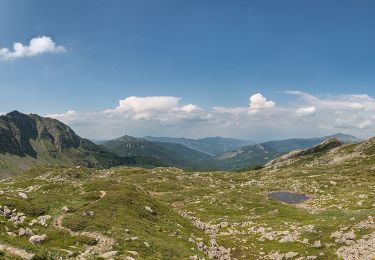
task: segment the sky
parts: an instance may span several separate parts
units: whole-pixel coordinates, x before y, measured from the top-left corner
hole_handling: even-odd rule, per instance
[[[265,0],[256,1],[202,0],[77,0],[73,1],[27,0],[1,0],[0,8],[0,113],[4,114],[13,110],[53,117],[67,123],[80,135],[88,138],[107,139],[127,134],[139,137],[147,135],[199,138],[209,136],[233,137],[256,141],[298,137],[316,137],[341,132],[367,138],[375,134],[375,2],[370,0],[291,1]]]

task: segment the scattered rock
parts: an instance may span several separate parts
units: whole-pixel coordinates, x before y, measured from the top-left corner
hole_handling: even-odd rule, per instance
[[[321,242],[320,241],[320,240],[316,241],[315,241],[313,245],[314,248],[321,248],[322,246]]]
[[[48,222],[51,218],[51,216],[49,215],[45,215],[43,216],[39,216],[37,219],[39,224],[43,226],[47,226],[47,220]]]
[[[138,256],[140,254],[136,251],[127,251],[128,253],[134,255],[134,256]]]
[[[41,243],[45,241],[46,237],[46,235],[34,235],[30,237],[29,240],[30,243],[35,244]]]
[[[29,226],[32,226],[38,223],[38,220],[34,219],[33,218],[29,224]]]
[[[100,255],[99,257],[106,259],[112,258],[118,254],[118,251],[109,251],[111,252],[107,252],[105,253]]]
[[[19,192],[18,194],[21,198],[26,199],[28,198],[27,194],[23,192]]]
[[[285,258],[288,259],[292,258],[298,255],[298,253],[296,252],[289,252],[285,254]]]
[[[336,254],[346,260],[371,259],[375,258],[375,232],[374,232],[364,238],[362,238],[356,241],[357,242],[352,242],[351,245],[340,247],[336,252]]]
[[[147,206],[145,206],[145,208],[149,213],[154,214],[155,214],[155,212],[151,207]]]

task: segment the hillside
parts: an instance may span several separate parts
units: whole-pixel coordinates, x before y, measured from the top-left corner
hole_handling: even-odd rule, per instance
[[[375,174],[375,138],[355,144],[344,144],[332,138],[289,159],[291,163],[245,172],[188,172],[175,168],[144,169],[131,167],[119,167],[98,171],[93,169],[44,166],[33,169],[20,176],[0,182],[0,218],[5,228],[0,231],[0,250],[6,259],[31,259],[85,258],[94,259],[100,257],[106,259],[260,259],[336,259],[353,260],[372,259],[375,254]],[[304,198],[300,201],[291,201],[293,197]]]
[[[14,111],[4,116],[0,116],[0,178],[2,178],[28,169],[35,165],[51,164],[70,165],[75,165],[99,168],[105,168],[125,164],[135,164],[148,162],[147,158],[126,157],[122,158],[112,153],[108,152],[104,149],[88,140],[80,137],[68,126],[55,119],[41,117],[35,114],[26,115],[16,111]]]
[[[212,155],[216,155],[245,146],[250,145],[255,143],[251,141],[249,141],[230,138],[214,137],[210,137],[198,139],[179,138],[163,137],[155,137],[147,136],[142,139],[144,139],[153,142],[158,142],[175,143],[183,145],[192,149]]]
[[[167,165],[183,168],[202,169],[210,169],[217,168],[218,164],[214,158],[208,154],[197,151],[176,143],[156,142],[151,142],[147,140],[124,135],[125,136],[106,142],[101,145],[107,149],[107,150],[116,154],[119,156],[142,156],[153,157]]]
[[[335,138],[332,138],[310,148],[302,150],[296,150],[276,158],[267,163],[265,166],[268,167],[272,166],[272,167],[290,164],[299,159],[308,156],[318,156],[319,154],[327,152],[334,148],[335,148],[339,147],[343,145],[343,142]]]
[[[278,156],[292,151],[310,148],[326,140],[330,139],[335,138],[339,140],[344,143],[356,143],[360,141],[359,139],[353,136],[344,134],[337,134],[333,135],[319,138],[299,139],[291,139],[272,141],[265,142],[260,144],[247,146],[220,154],[215,157],[221,161],[222,165],[225,165],[225,169],[237,169],[249,167],[254,166],[260,166],[265,164],[273,159]]]

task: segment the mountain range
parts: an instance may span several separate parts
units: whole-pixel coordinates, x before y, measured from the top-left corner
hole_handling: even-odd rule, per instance
[[[57,120],[40,116],[35,114],[27,115],[16,111],[0,117],[0,177],[5,177],[28,169],[35,165],[50,164],[55,164],[73,166],[82,166],[98,168],[106,168],[123,165],[156,166],[171,166],[194,170],[235,170],[249,167],[262,166],[276,157],[297,149],[306,149],[331,138],[336,138],[345,143],[352,143],[360,141],[351,135],[339,134],[320,138],[302,139],[292,139],[266,142],[258,144],[247,141],[229,138],[213,137],[198,139],[155,137],[136,138],[127,135],[98,145],[87,139],[81,138],[68,126]]]
[[[235,172],[213,171],[195,173],[172,167],[151,168],[117,167],[98,171],[84,167],[47,165],[35,167],[20,175],[0,181],[0,218],[3,228],[0,232],[0,259],[234,259],[335,259],[352,260],[373,259],[375,247],[374,200],[375,170],[375,138],[353,144],[345,144],[336,138],[331,138],[310,148],[290,152],[271,161],[262,168]],[[27,139],[21,137],[24,133],[10,135],[16,139],[14,153],[18,152],[20,156],[35,156],[33,144],[27,149]],[[113,143],[125,142],[129,148],[141,150],[150,144],[131,137],[125,137]],[[54,135],[47,143],[64,152],[53,129],[46,129]],[[82,142],[69,129],[65,129],[76,141],[76,146]]]
[[[318,138],[298,139],[288,139],[284,140],[270,141],[254,145],[247,146],[220,154],[215,157],[218,161],[219,160],[225,169],[237,169],[257,166],[261,166],[280,155],[296,150],[305,149],[310,148],[326,140],[335,138],[344,143],[356,143],[360,141],[360,139],[350,135],[340,133],[333,135]]]
[[[218,168],[218,164],[214,157],[208,154],[198,151],[177,143],[157,142],[151,142],[141,138],[136,138],[126,135],[122,137],[100,144],[109,151],[114,153],[119,156],[146,156],[155,158],[166,165],[169,165],[182,168],[203,169],[209,169]]]
[[[17,111],[14,111],[3,116],[0,116],[0,177],[5,177],[28,169],[35,165],[48,164],[75,165],[99,168],[106,168],[121,165],[140,165],[157,164],[161,165],[152,158],[142,157],[121,157],[107,151],[102,147],[95,144],[87,139],[82,138],[75,133],[71,128],[59,121],[54,119],[42,117],[35,114],[26,115]]]
[[[232,138],[214,137],[209,137],[198,139],[179,138],[163,137],[157,137],[147,136],[142,139],[144,139],[152,142],[175,143],[180,144],[195,150],[212,155],[216,155],[232,150],[249,145],[255,144],[254,142],[245,140],[241,140]]]

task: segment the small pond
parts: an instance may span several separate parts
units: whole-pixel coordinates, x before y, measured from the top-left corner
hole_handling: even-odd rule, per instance
[[[310,197],[306,195],[292,192],[284,191],[280,191],[276,192],[271,192],[267,194],[268,197],[285,203],[292,204],[296,204],[301,203],[309,199],[310,199]]]

